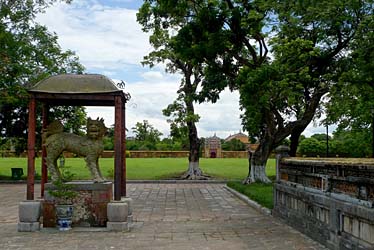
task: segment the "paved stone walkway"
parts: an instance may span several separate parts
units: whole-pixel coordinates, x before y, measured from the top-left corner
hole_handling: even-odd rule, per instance
[[[288,250],[293,249],[324,249],[322,246],[270,216],[262,215],[244,203],[225,189],[223,184],[129,184],[127,188],[129,194],[134,200],[134,226],[130,232],[95,232],[79,231],[59,232],[55,230],[45,230],[33,233],[20,233],[16,231],[18,216],[18,204],[26,195],[26,186],[19,184],[0,184],[0,249],[28,249],[32,250],[41,249],[80,249],[94,250],[129,249],[174,249],[249,249],[253,250],[266,249]],[[40,187],[36,186],[37,195]]]

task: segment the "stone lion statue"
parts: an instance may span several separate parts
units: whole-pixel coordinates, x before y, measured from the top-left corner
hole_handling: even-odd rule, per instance
[[[107,130],[102,119],[97,118],[95,121],[88,117],[87,124],[87,136],[80,136],[75,134],[63,132],[63,126],[60,121],[55,121],[48,125],[46,129],[43,132],[42,138],[47,152],[46,163],[48,170],[51,175],[52,181],[55,181],[61,177],[61,173],[57,166],[57,160],[63,151],[66,151],[74,153],[80,156],[84,156],[87,166],[91,173],[92,179],[96,182],[104,182],[105,180],[102,175],[99,168],[98,161],[99,156],[103,153],[103,137]]]

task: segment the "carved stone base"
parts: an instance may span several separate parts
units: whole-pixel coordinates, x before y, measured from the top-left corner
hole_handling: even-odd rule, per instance
[[[69,183],[74,187],[74,189],[78,194],[73,200],[74,209],[72,221],[72,226],[97,227],[105,227],[108,220],[107,215],[107,206],[112,198],[112,182],[99,183],[95,183],[91,181],[74,181]],[[55,198],[48,193],[48,190],[54,189],[54,186],[50,183],[45,184],[45,191],[44,195],[45,199],[43,205],[43,227],[56,227],[55,202]]]
[[[132,222],[132,204],[133,202],[131,198],[122,198],[121,201],[113,201],[108,204],[108,208],[107,213],[108,217],[107,228],[110,231],[129,231],[130,229],[130,225]]]
[[[19,222],[17,226],[18,232],[32,232],[39,231],[40,229],[40,223],[38,222]]]
[[[116,202],[113,202],[109,203],[107,209],[108,221],[113,222],[127,222],[127,217],[129,213],[128,204],[120,201]]]
[[[128,222],[107,222],[107,229],[110,231],[128,231],[130,230]]]
[[[40,218],[41,210],[41,201],[37,200],[24,200],[26,201],[21,201],[19,205],[19,221],[22,222],[38,222]]]
[[[40,229],[40,221],[39,223],[41,212],[41,202],[38,200],[28,200],[20,202],[19,207],[19,222],[17,228],[18,232],[30,232],[39,231]]]

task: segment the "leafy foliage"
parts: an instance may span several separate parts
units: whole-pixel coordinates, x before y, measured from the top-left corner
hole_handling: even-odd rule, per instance
[[[299,147],[299,154],[304,155],[302,156],[313,157],[320,156],[322,157],[326,155],[326,142],[320,141],[315,138],[311,137],[313,138],[307,138],[300,142]]]
[[[340,157],[368,157],[372,154],[371,150],[372,146],[372,138],[370,129],[366,128],[351,130],[346,130],[338,129],[335,133],[334,131],[334,136],[332,142],[333,144],[335,141],[335,147],[333,147],[332,152],[333,155],[337,155]]]
[[[199,115],[187,111],[186,106],[182,99],[183,99],[181,94],[173,103],[168,105],[163,111],[163,114],[168,117],[171,117],[167,121],[170,125],[170,136],[174,142],[179,142],[185,148],[189,148],[189,130],[186,122],[196,123],[200,119]]]
[[[223,142],[222,145],[222,150],[233,151],[245,151],[246,149],[246,145],[242,142],[240,140],[233,138],[235,139],[229,140],[231,141]]]
[[[70,173],[67,166],[62,167],[61,165],[60,167],[61,173],[61,177],[57,179],[58,180],[52,182],[53,186],[54,187],[47,192],[55,198],[56,198],[56,202],[59,204],[70,204],[72,203],[72,199],[76,197],[78,194],[75,190],[74,192],[74,187],[72,184],[66,183],[73,180],[74,174]]]
[[[103,137],[104,150],[114,150],[114,125],[111,126],[111,127],[107,129],[107,132],[104,138]]]
[[[163,47],[157,38],[163,39],[171,34],[176,34],[170,41],[169,45],[175,46],[172,51],[174,58],[187,61],[194,65],[203,67],[202,89],[196,97],[201,101],[208,100],[215,102],[219,97],[220,92],[227,87],[240,90],[240,104],[243,111],[242,124],[251,137],[259,138],[260,145],[252,158],[252,166],[264,166],[271,151],[291,134],[291,145],[298,144],[301,133],[313,119],[321,114],[321,99],[335,87],[347,70],[347,55],[354,54],[353,49],[363,35],[368,46],[372,46],[371,36],[361,32],[373,18],[373,1],[346,2],[341,0],[305,1],[238,1],[234,0],[218,1],[156,1],[148,0],[144,6],[158,6],[154,10],[158,15],[159,19],[152,19],[149,15],[143,16],[145,23],[149,24],[146,28],[155,29],[161,32],[150,39],[162,48],[170,52],[169,47]],[[371,56],[362,46],[357,46],[364,50],[356,56],[362,63]]]
[[[47,30],[47,28],[35,22],[36,14],[43,12],[48,6],[58,1],[50,0],[30,0],[26,1],[16,0],[3,0],[0,5],[0,136],[3,142],[10,138],[17,138],[16,140],[22,142],[26,141],[27,117],[27,107],[28,97],[26,89],[41,80],[53,74],[68,73],[81,73],[83,70],[83,66],[79,64],[77,56],[71,51],[62,51],[57,42],[57,36]],[[81,108],[70,109],[62,108],[55,108],[61,111],[60,115],[63,114],[62,118],[68,118],[73,125],[68,125],[77,131],[85,110]],[[78,118],[79,122],[73,121],[69,118]]]
[[[370,129],[364,129],[366,128],[351,130],[338,129],[333,133],[333,137],[329,136],[329,157],[350,157],[357,158],[370,157],[371,153],[372,138]],[[316,134],[308,138],[303,139],[300,143],[298,149],[298,153],[303,156],[314,157],[318,156],[325,157],[327,152],[327,145],[326,134]]]
[[[178,97],[176,101],[168,106],[163,112],[165,116],[172,117],[169,121],[171,129],[171,136],[176,139],[177,137],[184,145],[188,137],[189,151],[189,167],[183,178],[187,178],[194,179],[202,176],[202,172],[199,167],[199,163],[200,141],[195,123],[199,120],[199,116],[195,114],[194,105],[197,99],[198,90],[202,77],[202,65],[194,59],[194,57],[188,55],[190,51],[185,44],[191,41],[179,36],[179,34],[184,34],[188,36],[188,30],[185,30],[186,25],[189,21],[192,8],[200,8],[199,5],[189,1],[181,1],[175,4],[168,1],[156,1],[150,0],[144,2],[137,15],[138,22],[143,26],[143,30],[151,33],[150,42],[155,49],[150,54],[144,57],[144,63],[153,67],[156,63],[165,62],[167,67],[166,70],[173,73],[178,72],[183,75],[178,92]]]
[[[136,140],[142,143],[142,146],[138,149],[141,150],[152,150],[156,149],[154,145],[160,141],[160,137],[162,133],[156,129],[150,124],[149,124],[147,120],[144,120],[142,123],[138,122],[134,125],[136,126],[132,128],[133,132],[135,135]]]
[[[327,122],[334,123],[338,122],[340,129],[357,130],[363,129],[366,130],[371,126],[373,130],[374,102],[374,77],[373,79],[374,64],[373,60],[374,54],[374,25],[373,8],[371,7],[366,11],[371,11],[371,15],[365,17],[358,28],[356,37],[350,47],[351,51],[346,55],[345,66],[346,70],[340,78],[338,83],[331,89],[330,96],[331,100],[326,104],[328,113],[327,118]]]
[[[313,138],[319,141],[326,141],[326,136],[327,138],[326,134],[314,134],[310,137]],[[330,141],[332,139],[330,135],[329,135],[328,139],[329,138]]]

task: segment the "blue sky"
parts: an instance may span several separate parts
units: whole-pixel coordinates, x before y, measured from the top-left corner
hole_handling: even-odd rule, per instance
[[[165,136],[169,136],[169,126],[166,121],[166,117],[162,116],[162,110],[176,98],[176,93],[181,79],[179,74],[172,75],[165,73],[163,64],[150,69],[141,65],[142,58],[153,50],[148,42],[149,36],[141,31],[141,27],[136,21],[136,14],[143,1],[135,0],[75,0],[72,4],[58,3],[48,9],[37,17],[37,21],[47,26],[50,31],[56,33],[59,38],[59,43],[64,50],[70,49],[79,56],[81,62],[86,68],[86,73],[94,73],[103,74],[111,78],[115,81],[122,80],[126,82],[126,87],[125,91],[130,93],[132,97],[131,101],[127,104],[126,120],[126,126],[131,129],[137,122],[147,120]],[[241,130],[240,114],[238,101],[240,96],[235,92],[224,91],[216,104],[207,103],[196,106],[195,110],[202,117],[197,125],[199,136],[204,137],[212,136],[216,133],[219,137],[224,138]],[[107,126],[113,125],[114,113],[113,108],[87,107],[88,115],[94,118],[103,117]],[[310,125],[306,131],[306,135],[323,132],[324,128],[314,127]]]

